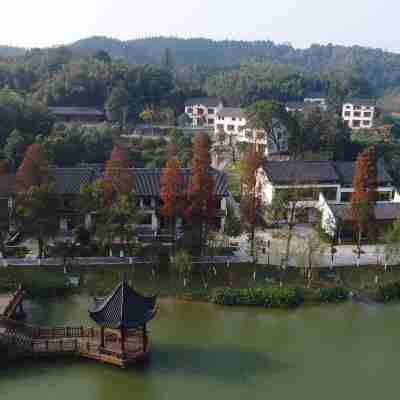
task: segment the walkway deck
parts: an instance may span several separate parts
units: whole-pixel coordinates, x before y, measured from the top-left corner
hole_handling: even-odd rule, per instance
[[[13,357],[31,358],[70,355],[90,359],[124,368],[133,363],[146,359],[149,352],[149,347],[147,341],[147,331],[145,336],[141,330],[127,330],[125,341],[125,351],[121,352],[121,338],[119,333],[113,330],[105,330],[105,340],[104,347],[101,347],[101,329],[89,327],[43,327],[30,325],[11,319],[23,298],[23,291],[21,287],[13,294],[0,296],[0,344],[6,348],[9,355]]]

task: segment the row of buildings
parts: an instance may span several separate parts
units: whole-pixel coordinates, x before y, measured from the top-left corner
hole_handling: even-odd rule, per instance
[[[55,186],[55,191],[59,198],[57,213],[59,220],[60,233],[67,234],[79,225],[83,225],[89,228],[96,222],[92,215],[82,215],[79,206],[79,196],[82,185],[92,184],[103,177],[103,172],[96,167],[86,166],[88,167],[60,168],[55,167],[50,169],[50,175]],[[169,226],[159,212],[162,202],[160,192],[160,181],[163,171],[159,169],[131,169],[134,185],[133,191],[137,205],[141,212],[141,220],[137,227],[137,234],[145,236],[158,235]],[[224,172],[213,169],[209,169],[215,181],[214,194],[217,206],[216,221],[216,228],[223,231],[227,214],[227,205],[228,189],[227,178]],[[17,193],[16,176],[12,174],[0,175],[0,219],[5,220],[10,219],[13,214]],[[189,187],[191,179],[191,172],[188,168],[182,170],[184,186]],[[177,224],[178,228],[186,223],[182,218],[178,218]]]
[[[246,129],[247,122],[244,109],[238,108],[233,108],[225,107],[220,99],[216,98],[194,98],[187,101],[185,105],[185,113],[189,118],[193,127],[203,126],[209,128],[213,128],[216,132],[222,130],[228,134],[236,134],[241,141],[245,141],[250,134],[248,129]],[[376,105],[375,101],[368,99],[352,99],[342,104],[342,118],[349,128],[356,130],[363,129],[372,129],[376,115]],[[316,96],[304,98],[304,102],[289,102],[285,104],[287,112],[303,112],[314,107],[318,107],[323,111],[328,111],[328,100],[322,95],[314,95]]]

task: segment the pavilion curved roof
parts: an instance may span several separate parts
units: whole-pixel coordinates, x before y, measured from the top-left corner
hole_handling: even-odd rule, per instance
[[[89,311],[90,316],[98,325],[113,329],[133,329],[144,325],[154,317],[156,312],[156,296],[150,297],[146,297],[140,294],[130,287],[128,283],[124,280],[115,288],[111,295],[103,299],[95,299],[94,305]]]

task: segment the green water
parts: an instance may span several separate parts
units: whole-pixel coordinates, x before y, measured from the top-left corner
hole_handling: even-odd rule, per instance
[[[382,306],[349,303],[344,305],[300,309],[296,311],[274,311],[259,309],[217,307],[209,304],[185,303],[164,299],[159,302],[159,313],[150,326],[152,342],[152,354],[149,366],[123,370],[94,363],[75,360],[53,362],[25,363],[0,367],[0,400],[44,400],[175,399],[195,400],[277,399],[371,399],[397,397],[398,379],[398,368],[400,357],[400,305]],[[75,296],[50,304],[32,303],[26,306],[30,322],[41,324],[88,324],[87,309],[90,298],[83,296]]]

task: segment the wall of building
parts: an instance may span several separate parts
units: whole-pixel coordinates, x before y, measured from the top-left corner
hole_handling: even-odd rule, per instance
[[[360,105],[349,103],[344,103],[342,109],[342,117],[344,121],[348,124],[349,128],[356,130],[361,129],[369,129],[373,127],[373,125],[375,114],[375,107],[373,106]]]

